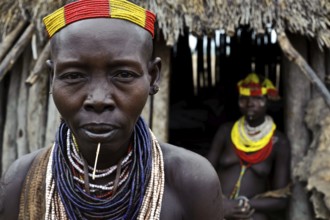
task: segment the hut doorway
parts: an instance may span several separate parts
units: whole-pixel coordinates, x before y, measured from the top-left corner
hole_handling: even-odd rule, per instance
[[[171,57],[170,96],[169,125],[169,142],[173,144],[187,148],[204,156],[208,151],[214,135],[220,124],[236,120],[240,117],[240,113],[237,103],[238,94],[236,85],[239,80],[243,78],[248,74],[252,72],[269,77],[279,90],[281,98],[283,95],[281,69],[281,51],[277,43],[275,32],[270,28],[265,34],[256,34],[247,27],[240,27],[231,38],[223,32],[219,30],[214,37],[206,37],[196,38],[187,33],[183,36],[180,36],[178,43],[173,47]],[[269,106],[269,114],[273,117],[278,129],[283,130],[283,109],[281,100]]]

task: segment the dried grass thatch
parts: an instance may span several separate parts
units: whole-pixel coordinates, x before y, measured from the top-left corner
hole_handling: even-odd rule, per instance
[[[44,42],[46,34],[42,22],[42,18],[46,15],[60,7],[65,3],[65,0],[2,0],[0,3],[0,33],[3,38],[5,36],[12,31],[19,21],[24,20],[34,23],[40,40],[42,42]]]
[[[192,32],[198,35],[205,33],[212,33],[218,29],[224,29],[229,35],[234,33],[235,29],[241,25],[248,25],[257,33],[263,33],[265,26],[271,24],[279,31],[286,30],[294,33],[298,33],[309,37],[316,38],[320,46],[325,46],[330,47],[330,0],[222,0],[131,0],[156,12],[158,19],[158,25],[162,30],[169,45],[173,45],[186,27]],[[2,0],[0,3],[0,31],[2,35],[6,35],[21,19],[26,19],[35,23],[41,40],[44,32],[41,22],[42,17],[60,6],[64,4],[65,0]]]

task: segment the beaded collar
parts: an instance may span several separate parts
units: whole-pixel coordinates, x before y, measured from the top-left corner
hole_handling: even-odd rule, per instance
[[[244,116],[237,121],[235,123],[231,131],[231,138],[233,143],[237,149],[242,151],[245,152],[255,152],[262,149],[264,147],[268,144],[270,140],[273,136],[273,134],[276,128],[276,124],[275,124],[270,116],[267,116],[265,121],[262,125],[258,126],[258,130],[254,130],[251,135],[248,131],[246,123],[245,118]]]
[[[61,123],[57,136],[47,167],[46,182],[46,219],[142,219],[159,219],[164,187],[164,163],[160,147],[156,139],[140,117],[134,130],[133,146],[131,156],[126,157],[122,160],[122,164],[128,163],[128,171],[123,171],[122,181],[116,193],[110,197],[100,198],[87,193],[81,185],[81,180],[76,179],[72,169],[72,163],[68,155],[72,156],[71,152],[68,148],[67,142],[73,143],[73,139],[68,127],[65,123]]]

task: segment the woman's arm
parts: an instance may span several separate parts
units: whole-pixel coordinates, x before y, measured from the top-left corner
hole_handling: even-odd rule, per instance
[[[27,173],[35,157],[39,151],[26,155],[15,161],[8,169],[2,178],[0,182],[0,219],[13,220],[18,219],[19,210],[20,196],[23,184]]]
[[[232,126],[231,124],[225,124],[221,126],[220,126],[215,135],[212,141],[211,145],[210,150],[208,153],[207,158],[213,166],[216,170],[217,168],[217,164],[218,164],[221,153],[225,146],[226,139],[229,138],[230,138],[230,130]]]
[[[277,134],[278,142],[275,147],[275,153],[274,161],[273,166],[274,164],[274,171],[272,172],[271,183],[271,191],[274,191],[282,189],[281,192],[284,195],[287,188],[290,183],[291,174],[290,170],[291,156],[291,151],[290,144],[287,138],[283,134],[278,132]],[[281,210],[286,208],[289,199],[284,197],[280,198],[275,198],[275,196],[271,197],[272,196],[266,197],[260,198],[254,198],[250,200],[250,204],[252,208],[253,208],[257,211],[276,211]]]

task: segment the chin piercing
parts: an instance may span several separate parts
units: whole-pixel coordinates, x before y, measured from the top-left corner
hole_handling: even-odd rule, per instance
[[[94,180],[95,179],[95,175],[97,164],[99,153],[100,149],[100,145],[102,144],[98,143],[96,154],[96,156],[94,166],[92,178]]]

